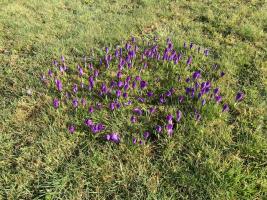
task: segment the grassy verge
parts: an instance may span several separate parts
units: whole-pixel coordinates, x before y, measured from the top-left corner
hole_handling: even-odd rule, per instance
[[[215,1],[203,3],[196,1],[155,1],[151,0],[125,1],[113,1],[109,3],[100,0],[66,1],[51,0],[47,1],[4,1],[0,1],[0,133],[0,194],[3,199],[173,199],[264,199],[267,194],[267,160],[266,115],[266,34],[267,26],[266,3],[262,1],[239,1],[223,2]],[[126,145],[104,145],[87,137],[86,133],[70,136],[65,130],[64,126],[67,115],[57,113],[49,107],[51,103],[50,95],[43,95],[45,91],[38,79],[41,71],[47,70],[53,60],[64,54],[69,62],[74,64],[84,55],[108,45],[113,46],[128,38],[132,35],[139,37],[159,36],[163,40],[170,36],[176,44],[190,41],[211,49],[211,59],[219,64],[226,74],[221,87],[230,95],[239,90],[245,91],[246,100],[225,122],[220,119],[214,119],[198,129],[187,127],[179,132],[176,139],[158,146],[148,145],[141,148],[130,148]],[[32,95],[27,94],[28,89],[32,89]]]

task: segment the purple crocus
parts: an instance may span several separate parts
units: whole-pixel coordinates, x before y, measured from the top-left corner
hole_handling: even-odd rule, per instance
[[[201,117],[201,115],[197,112],[195,112],[195,119],[196,121],[200,121]]]
[[[167,124],[166,126],[167,134],[170,136],[172,136],[173,132],[173,124]]]
[[[139,108],[135,108],[134,107],[133,112],[138,115],[142,115],[142,110]]]
[[[135,79],[137,81],[141,81],[141,77],[140,76],[136,76]]]
[[[178,123],[181,119],[182,117],[182,112],[179,110],[177,110],[176,115],[176,119]]]
[[[132,84],[132,88],[135,89],[137,84],[136,81],[133,81]]]
[[[123,96],[126,100],[128,98],[128,94],[129,93],[125,92],[124,91]]]
[[[152,97],[153,96],[153,92],[152,91],[148,91],[147,94],[148,97]]]
[[[193,64],[192,63],[192,57],[191,55],[188,59],[186,64],[189,65]]]
[[[75,84],[73,86],[73,92],[76,93],[78,92],[78,86],[79,85]]]
[[[132,124],[133,123],[136,123],[137,121],[137,120],[136,116],[131,116],[130,120]]]
[[[115,108],[116,104],[113,102],[112,101],[109,105],[109,107],[112,111],[116,109]]]
[[[79,74],[79,76],[83,76],[83,72],[84,74],[82,67],[78,66]]]
[[[117,90],[116,93],[116,97],[119,98],[120,98],[121,94],[121,90]]]
[[[219,88],[215,88],[214,90],[214,94],[217,95],[219,94]]]
[[[216,103],[220,103],[222,101],[222,97],[220,95],[216,95],[215,98]]]
[[[101,123],[97,123],[99,124],[93,124],[91,127],[91,131],[95,134],[104,130],[105,128],[105,126]]]
[[[201,77],[201,72],[199,71],[195,71],[192,76],[194,80],[195,80]]]
[[[75,126],[73,125],[69,125],[68,129],[71,134],[73,134],[75,130]]]
[[[169,124],[172,124],[173,123],[172,119],[173,121],[173,116],[170,114],[168,114],[166,118]]]
[[[156,126],[156,130],[158,133],[162,132],[162,127],[159,125]]]
[[[235,100],[238,102],[242,101],[244,97],[244,93],[240,92],[238,92],[236,96]]]
[[[190,82],[190,78],[188,78],[190,77],[186,78],[185,82],[186,80],[186,83],[188,83]]]
[[[206,103],[206,100],[204,99],[202,99],[201,104],[203,107]]]
[[[179,96],[178,99],[179,103],[182,103],[184,101],[185,97],[183,96]]]
[[[143,89],[147,86],[147,82],[143,80],[140,82],[140,88]]]
[[[86,106],[86,99],[84,97],[81,99],[81,103],[83,107]]]
[[[92,120],[90,119],[86,119],[84,122],[86,126],[90,127],[94,124]]]
[[[146,133],[145,131],[143,135],[145,140],[149,138],[150,134],[147,130]]]
[[[116,143],[119,143],[120,141],[120,136],[116,133],[112,133],[107,135],[106,136],[106,140],[109,141]]]
[[[48,74],[51,78],[53,74],[53,73],[51,69],[48,70]]]
[[[141,97],[138,97],[138,101],[141,103],[144,103],[145,101],[145,99]]]
[[[206,56],[208,56],[209,52],[209,50],[208,49],[204,50],[205,57]]]
[[[120,71],[118,71],[117,76],[118,79],[121,79],[122,75],[122,72]]]
[[[122,81],[118,81],[117,86],[120,88],[124,86],[124,83]]]
[[[94,107],[93,106],[89,106],[88,111],[89,113],[93,113],[94,111]]]
[[[77,98],[73,99],[73,103],[72,101],[74,108],[76,108],[78,107],[78,99]]]
[[[156,108],[154,107],[150,107],[149,109],[149,113],[152,114],[156,111]]]
[[[61,92],[63,90],[63,86],[61,81],[58,79],[55,80],[55,81],[57,89],[57,90]]]
[[[133,144],[136,144],[137,142],[137,140],[134,136],[132,140]]]
[[[56,110],[59,106],[59,101],[56,97],[53,101],[53,105]]]
[[[226,112],[229,111],[229,105],[228,104],[224,104],[223,107],[222,112]]]

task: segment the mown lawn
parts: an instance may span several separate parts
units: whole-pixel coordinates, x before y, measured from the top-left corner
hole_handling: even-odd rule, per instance
[[[51,0],[43,1],[25,0],[0,0],[0,181],[0,199],[263,199],[267,198],[267,143],[266,114],[267,60],[267,5],[264,0],[230,1],[201,1],[129,0],[122,1],[86,0],[75,1]],[[196,126],[185,126],[174,133],[174,138],[167,140],[162,140],[158,144],[150,143],[137,147],[123,143],[117,145],[92,139],[86,131],[78,131],[71,136],[65,126],[70,115],[53,110],[51,102],[53,97],[40,82],[40,73],[49,69],[53,60],[64,54],[67,61],[74,66],[82,57],[107,46],[114,46],[131,37],[146,38],[156,36],[164,42],[169,36],[177,46],[191,42],[210,49],[210,61],[218,64],[226,74],[220,86],[230,100],[237,91],[244,91],[245,99],[238,106],[234,106],[230,112],[222,117],[214,117]]]

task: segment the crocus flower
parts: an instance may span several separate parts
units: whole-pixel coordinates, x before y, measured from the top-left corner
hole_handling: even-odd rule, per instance
[[[84,122],[86,126],[90,127],[94,124],[92,120],[90,119],[86,119]]]
[[[228,104],[224,104],[223,107],[222,112],[226,112],[229,111],[229,105]]]
[[[117,78],[120,79],[121,79],[122,76],[122,72],[120,70],[117,74]]]
[[[145,99],[141,97],[138,97],[138,101],[141,103],[144,103],[145,101]]]
[[[51,78],[53,74],[53,73],[51,69],[48,70],[48,74]]]
[[[126,82],[124,85],[124,89],[125,91],[129,89],[129,87],[130,87],[128,83]]]
[[[136,81],[133,81],[132,84],[132,88],[135,89],[137,84]]]
[[[124,86],[124,83],[122,81],[118,81],[117,86],[120,88]]]
[[[120,98],[121,94],[121,91],[119,90],[117,90],[116,93],[117,98]]]
[[[193,47],[193,43],[191,41],[190,45],[190,49],[194,48]]]
[[[116,133],[113,133],[106,135],[106,140],[116,143],[119,143],[120,141],[120,136]]]
[[[81,101],[82,106],[85,106],[86,104],[86,99],[84,98],[82,98]]]
[[[166,101],[165,97],[163,97],[165,96],[161,94],[160,97],[159,102],[162,104],[164,104]]]
[[[173,120],[173,116],[170,114],[168,114],[166,118],[169,124],[172,124],[173,123],[172,118]]]
[[[95,134],[104,130],[105,128],[105,126],[103,124],[99,123],[97,124],[95,124],[91,125],[91,131]]]
[[[185,97],[183,96],[179,96],[178,101],[179,99],[179,103],[182,103],[183,102]]]
[[[133,123],[136,123],[137,122],[137,118],[135,116],[131,116],[130,120],[132,124]]]
[[[140,82],[140,88],[143,89],[147,86],[147,82],[143,80]]]
[[[116,102],[116,107],[118,110],[121,106],[121,103],[120,102]]]
[[[123,106],[128,106],[132,104],[132,102],[133,101],[129,100],[128,101],[123,103],[125,105]]]
[[[219,88],[215,88],[214,90],[214,94],[217,95],[219,92]]]
[[[156,126],[156,130],[158,133],[162,132],[162,127],[159,125]]]
[[[201,72],[199,71],[195,71],[192,76],[194,80],[200,78],[201,76]]]
[[[172,95],[171,91],[169,90],[166,92],[166,96],[169,97]]]
[[[79,76],[83,76],[83,72],[84,74],[82,67],[78,66],[79,74]]]
[[[204,106],[206,104],[206,100],[204,99],[201,101],[201,105]]]
[[[129,93],[125,92],[124,91],[123,96],[125,99],[128,98],[128,94]]]
[[[244,97],[244,93],[240,92],[238,92],[236,96],[235,100],[238,102],[242,101]]]
[[[204,50],[205,57],[206,56],[208,56],[209,52],[209,50],[208,49]]]
[[[166,126],[167,134],[170,136],[172,136],[173,132],[173,124],[167,124]]]
[[[78,106],[78,99],[76,98],[72,100],[74,101],[72,102],[74,107],[77,108]]]
[[[92,106],[91,105],[88,109],[89,114],[90,113],[93,113],[94,111],[94,107]]]
[[[153,92],[152,91],[148,91],[147,94],[148,97],[152,97],[153,96]]]
[[[140,76],[136,76],[135,79],[137,81],[141,81],[141,77]]]
[[[56,86],[59,92],[60,90],[60,93],[63,89],[63,86],[61,81],[58,79],[55,80]]]
[[[138,115],[142,115],[142,110],[138,108],[134,108],[136,109],[132,109],[134,110],[132,111]]]
[[[200,121],[201,117],[201,115],[199,113],[195,112],[195,119],[196,121]]]
[[[101,94],[107,94],[108,90],[108,89],[105,83],[102,83],[101,88]]]
[[[220,103],[222,101],[222,97],[220,95],[216,95],[218,96],[215,96],[215,99],[216,103]]]
[[[185,81],[188,83],[190,82],[190,78],[188,76],[188,79],[187,77]]]
[[[151,113],[151,114],[155,112],[156,110],[156,108],[154,107],[150,107],[149,109],[149,113]]]
[[[222,78],[225,74],[226,73],[222,71],[220,74],[220,75]]]
[[[176,119],[178,123],[181,119],[182,117],[182,112],[179,110],[177,110],[176,115]]]
[[[59,106],[59,101],[56,97],[53,101],[53,105],[56,110]]]
[[[78,88],[77,84],[74,84],[73,87],[73,92],[76,93],[77,93],[78,89]]]
[[[143,135],[145,140],[149,138],[150,134],[147,130],[146,133],[145,131]]]
[[[136,144],[137,142],[137,140],[134,136],[132,140],[133,144]]]
[[[75,129],[75,126],[73,125],[69,125],[68,129],[71,134],[74,133]]]
[[[186,64],[189,65],[192,63],[192,57],[191,55],[188,59]]]
[[[109,107],[112,111],[115,110],[115,105],[116,107],[115,103],[111,102],[109,105]]]

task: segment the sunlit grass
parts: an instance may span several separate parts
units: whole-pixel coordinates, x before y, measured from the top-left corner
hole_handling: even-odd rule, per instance
[[[266,4],[262,1],[240,1],[203,3],[198,1],[115,1],[111,2],[90,0],[86,1],[6,1],[0,2],[0,143],[0,195],[2,199],[220,199],[262,199],[266,196],[267,186],[266,179],[267,141],[265,133],[266,99]],[[150,38],[155,35],[159,36],[162,47],[167,37],[172,38],[175,46],[181,48],[184,41],[193,42],[201,46],[211,49],[209,60],[199,59],[196,64],[211,66],[215,61],[226,74],[218,83],[225,99],[232,101],[237,91],[244,91],[246,97],[242,104],[230,106],[229,114],[207,119],[209,123],[197,124],[193,121],[186,123],[177,129],[171,140],[163,140],[159,143],[149,143],[141,147],[136,145],[104,143],[91,137],[89,131],[78,131],[71,136],[66,129],[66,121],[74,120],[66,113],[55,110],[51,105],[53,97],[39,81],[39,75],[50,67],[53,60],[58,58],[63,54],[68,62],[73,65],[80,63],[84,55],[99,54],[105,46],[113,47],[123,43],[132,36],[139,38]],[[120,119],[114,117],[113,129],[120,132]],[[168,77],[163,69],[157,76]],[[206,112],[219,113],[215,108]],[[95,119],[103,117],[95,113]]]

